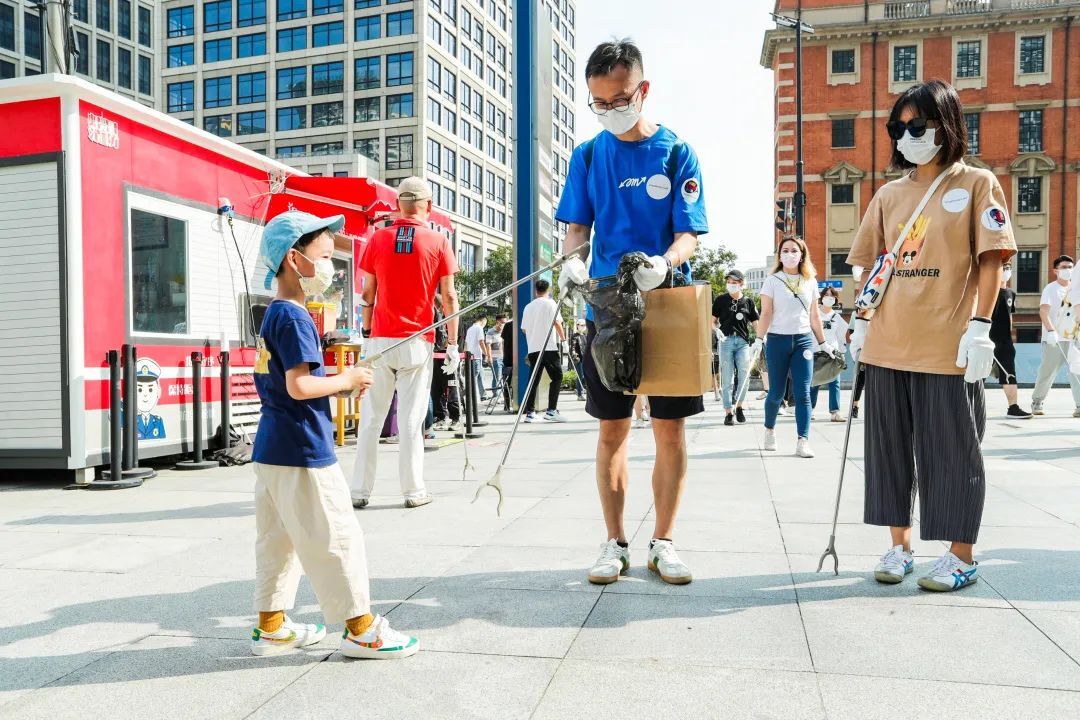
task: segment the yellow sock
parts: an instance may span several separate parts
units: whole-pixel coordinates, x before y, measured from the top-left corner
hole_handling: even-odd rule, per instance
[[[258,626],[261,631],[268,633],[272,633],[276,632],[283,626],[285,615],[285,611],[274,611],[272,612],[259,612],[259,622]]]
[[[367,631],[374,621],[374,617],[371,613],[349,619],[348,618],[345,622],[349,632],[354,636],[358,636]]]

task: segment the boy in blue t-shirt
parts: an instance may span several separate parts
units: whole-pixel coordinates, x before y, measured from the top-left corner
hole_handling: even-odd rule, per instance
[[[323,294],[335,274],[331,258],[334,248],[333,234],[343,228],[344,217],[321,218],[292,210],[272,219],[265,227],[260,247],[260,260],[267,270],[264,285],[267,290],[276,275],[277,292],[262,321],[255,365],[255,384],[262,403],[262,414],[254,446],[256,541],[256,582],[255,605],[260,620],[252,635],[252,652],[256,655],[273,654],[318,643],[326,635],[324,625],[294,623],[284,613],[293,606],[302,570],[307,573],[327,621],[345,623],[340,650],[349,657],[382,659],[411,656],[420,649],[417,639],[394,631],[384,617],[372,615],[363,535],[352,508],[349,489],[334,452],[329,396],[345,393],[362,393],[373,384],[371,370],[361,367],[327,378],[321,340],[305,305],[305,297]]]
[[[695,251],[699,236],[708,232],[700,167],[694,150],[669,129],[652,123],[641,114],[650,90],[640,51],[631,41],[604,42],[592,52],[585,69],[591,100],[589,104],[605,131],[574,149],[556,218],[568,225],[564,250],[567,254],[591,240],[591,268],[575,257],[562,266],[559,288],[614,274],[624,254],[639,251],[649,256],[650,262],[635,272],[634,280],[641,292],[659,288],[673,266],[689,271],[688,261]],[[601,422],[597,450],[597,481],[607,529],[600,556],[587,577],[594,584],[614,583],[629,567],[629,553],[623,515],[629,472],[626,449],[635,397],[609,390],[601,381],[589,348],[596,334],[590,310],[583,371],[587,394],[586,412]],[[689,568],[679,559],[672,542],[675,520],[686,473],[685,418],[704,411],[703,400],[699,397],[649,397],[656,448],[653,482],[656,517],[647,563],[666,583],[685,584],[693,580]]]

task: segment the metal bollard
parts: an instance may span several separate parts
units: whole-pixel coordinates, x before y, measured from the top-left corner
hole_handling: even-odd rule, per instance
[[[196,470],[213,468],[218,466],[217,461],[208,461],[203,458],[204,450],[204,443],[202,421],[202,369],[203,355],[194,351],[191,355],[193,387],[192,403],[193,423],[193,446],[192,459],[179,462],[175,465],[175,470]]]
[[[465,371],[465,394],[458,393],[461,406],[459,411],[464,419],[464,427],[463,431],[455,433],[455,438],[472,439],[483,437],[483,433],[475,432],[474,412],[476,404],[475,391],[475,382],[472,370],[473,357],[467,352],[462,365]]]
[[[230,350],[222,349],[220,356],[220,427],[221,431],[220,438],[221,448],[226,450],[230,449],[231,421],[231,388],[230,365]]]
[[[115,349],[107,352],[107,360],[109,367],[109,382],[110,396],[109,419],[110,441],[110,469],[103,472],[100,479],[96,479],[86,484],[87,489],[122,489],[140,486],[144,481],[145,477],[126,477],[122,468],[123,462],[123,422],[121,417],[122,399],[122,381],[120,355]]]
[[[472,387],[469,394],[471,402],[470,409],[472,427],[483,427],[487,425],[487,421],[481,421],[479,412],[481,388],[477,387],[475,369],[476,371],[476,363],[482,363],[482,360],[470,355],[470,360],[469,377],[472,383]]]

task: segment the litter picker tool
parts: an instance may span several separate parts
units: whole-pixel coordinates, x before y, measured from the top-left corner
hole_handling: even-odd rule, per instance
[[[519,407],[511,433],[503,452],[500,462],[495,472],[487,482],[479,486],[472,502],[475,503],[479,498],[482,491],[487,487],[495,489],[498,494],[497,514],[501,516],[501,510],[504,500],[504,496],[501,481],[501,475],[510,453],[527,403],[523,402]],[[538,381],[540,372],[543,366],[542,353],[538,357],[532,368],[528,385],[526,389],[526,399],[532,392],[534,387]],[[547,336],[549,340],[561,313],[562,298],[560,299]]]
[[[469,437],[468,432],[463,430],[462,436],[462,440],[464,455],[464,464],[462,477],[462,481],[465,482],[469,471],[471,470],[475,472],[476,468],[471,463],[468,450],[468,443]],[[461,379],[459,371],[455,370],[453,381],[455,390],[459,413],[464,413],[465,409],[462,403],[462,398],[460,389]],[[442,368],[438,368],[435,372],[442,372]]]
[[[841,459],[841,464],[831,531],[827,547],[819,560],[817,572],[821,571],[826,558],[830,556],[834,559],[834,574],[838,576],[838,558],[835,546],[835,539],[846,464],[852,423],[852,416],[856,394],[853,387],[850,400]],[[859,360],[860,353],[853,359],[856,378],[859,368]]]
[[[749,362],[747,372],[745,373],[746,377],[742,380],[741,385],[733,399],[733,404],[739,404],[743,397],[743,393],[748,390],[749,381],[752,369],[757,361],[762,351],[761,349],[755,349]]]

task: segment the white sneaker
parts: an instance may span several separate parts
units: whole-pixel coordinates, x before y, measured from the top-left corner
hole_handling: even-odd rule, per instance
[[[644,412],[641,417],[644,427],[649,427],[651,423],[651,418],[648,412]]]
[[[525,414],[524,421],[526,423],[533,423],[536,418],[536,412],[528,412]]]
[[[714,392],[714,400],[715,402],[719,402],[721,401],[721,397],[719,392]]]
[[[362,659],[390,659],[403,658],[415,655],[419,648],[419,643],[417,638],[400,633],[392,629],[386,619],[382,615],[377,615],[369,629],[359,636],[354,636],[346,629],[343,634],[340,649],[341,653],[348,657]]]
[[[902,582],[906,576],[912,572],[914,567],[913,554],[904,550],[902,545],[898,545],[891,548],[882,556],[874,571],[875,579],[879,582],[889,584],[896,584]]]
[[[399,444],[399,439],[397,435],[393,435],[386,437],[379,440],[380,444],[387,444],[394,445]]]
[[[939,592],[947,592],[960,589],[977,581],[977,562],[970,565],[962,561],[950,551],[945,553],[928,573],[918,580],[918,585],[924,589]]]
[[[355,509],[362,509],[369,505],[370,500],[369,498],[354,494],[351,496],[352,504]]]
[[[846,423],[846,418],[838,411],[835,412],[830,415],[830,422],[835,423]]]
[[[811,458],[815,457],[815,453],[809,444],[808,438],[804,438],[800,437],[797,442],[795,453],[797,457],[806,458]]]
[[[284,623],[276,632],[272,633],[265,632],[256,627],[253,631],[251,639],[251,651],[253,655],[260,656],[279,654],[318,643],[326,636],[325,626],[318,624],[306,624],[293,622],[286,616]]]
[[[431,430],[436,431],[444,431],[447,429],[446,420],[439,420],[432,425]]]
[[[775,433],[775,429],[765,429],[765,435],[763,449],[767,451],[776,451],[777,445]]]
[[[790,410],[786,407],[782,405],[778,411],[778,415],[783,416],[790,416],[791,414]]]
[[[424,494],[426,495],[411,497],[406,497],[404,501],[404,507],[411,509],[421,507],[431,503],[433,497],[429,494]]]
[[[620,546],[616,539],[611,539],[601,546],[600,555],[589,572],[588,579],[590,583],[602,585],[616,582],[621,574],[625,574],[629,568],[629,549]]]
[[[632,421],[632,429],[640,429],[645,427],[643,421],[639,418],[634,418]]]
[[[567,419],[557,410],[548,410],[543,414],[542,419],[547,422],[562,423],[567,422]]]
[[[692,580],[692,575],[690,570],[679,558],[671,541],[667,540],[653,540],[650,547],[648,557],[648,566],[650,570],[658,573],[663,581],[671,584],[678,585],[689,584]]]
[[[1033,401],[1031,410],[1032,414],[1037,416],[1041,416],[1045,415],[1045,412],[1042,401]]]

